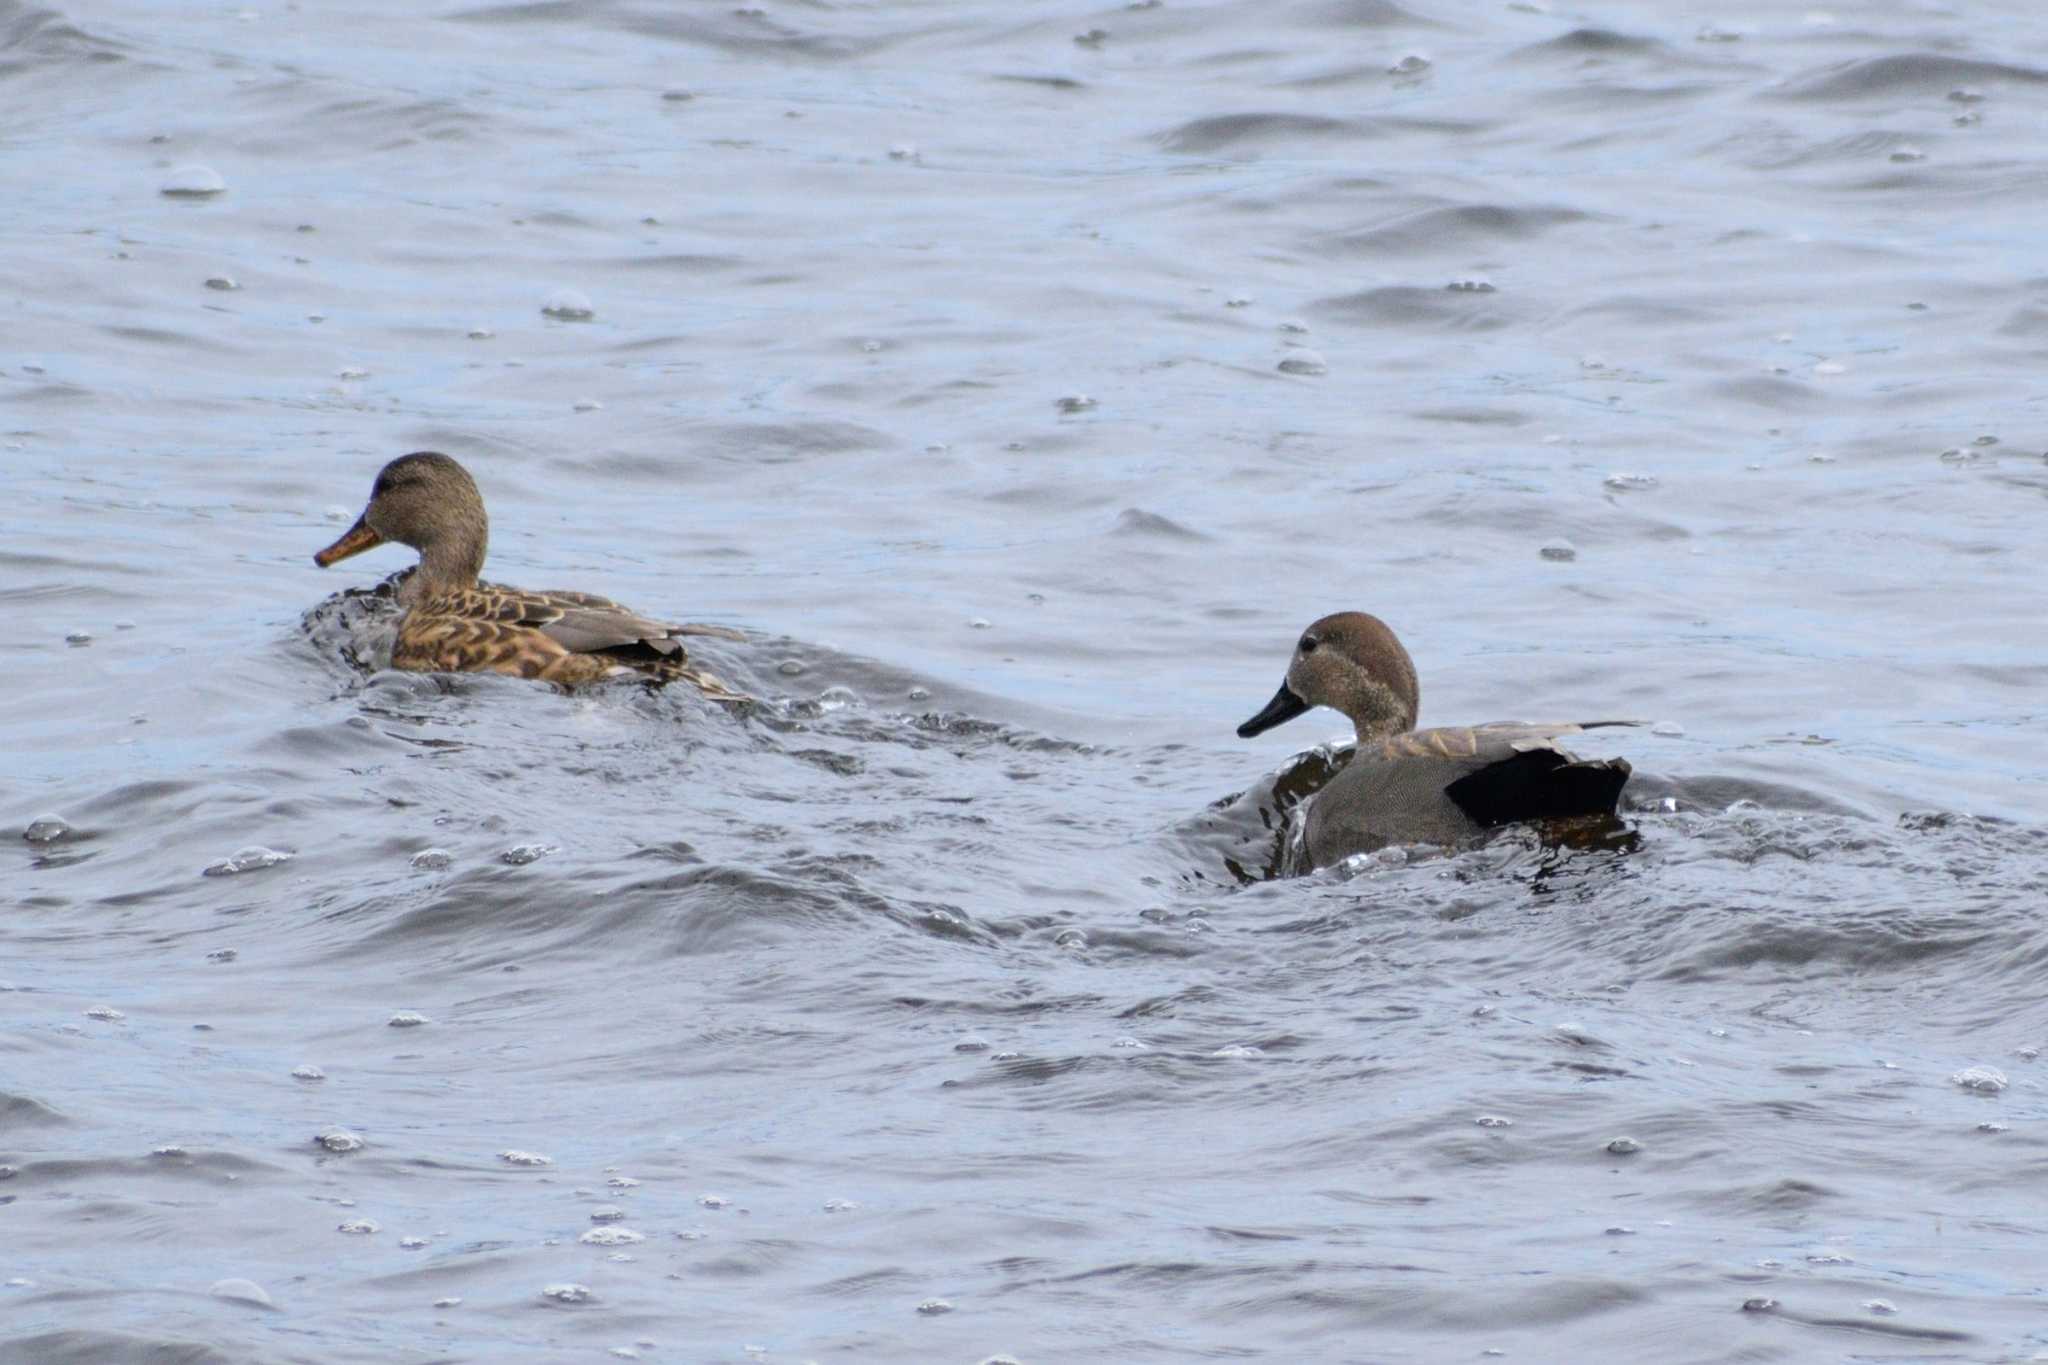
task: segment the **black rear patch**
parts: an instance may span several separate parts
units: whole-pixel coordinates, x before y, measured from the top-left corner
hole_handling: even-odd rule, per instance
[[[1622,789],[1632,771],[1627,761],[1619,758],[1589,762],[1574,760],[1553,749],[1541,748],[1521,752],[1458,779],[1445,788],[1446,794],[1470,817],[1483,826],[1613,812]]]

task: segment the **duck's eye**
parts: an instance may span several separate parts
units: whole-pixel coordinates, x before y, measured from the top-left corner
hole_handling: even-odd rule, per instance
[[[1304,636],[1299,643],[1299,651],[1305,654],[1313,652],[1319,645],[1319,640],[1312,636]]]

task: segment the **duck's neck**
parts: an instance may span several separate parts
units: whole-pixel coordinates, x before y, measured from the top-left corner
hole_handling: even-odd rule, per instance
[[[479,530],[472,534],[442,536],[420,548],[421,556],[418,568],[401,590],[401,600],[408,604],[445,593],[469,590],[477,585],[485,560],[486,536]]]
[[[1364,683],[1347,712],[1354,724],[1358,743],[1362,745],[1386,739],[1413,730],[1417,720],[1417,705],[1413,698],[1404,696],[1375,678]]]

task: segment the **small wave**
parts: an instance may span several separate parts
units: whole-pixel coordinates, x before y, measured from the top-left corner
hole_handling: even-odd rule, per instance
[[[126,46],[76,27],[63,13],[47,7],[0,8],[0,50],[15,59],[0,63],[0,75],[56,60],[111,62],[125,60]]]
[[[1161,135],[1158,140],[1166,151],[1181,154],[1242,153],[1381,136],[1384,130],[1377,123],[1317,115],[1261,112],[1208,116],[1188,121]]]
[[[1600,57],[1668,55],[1671,50],[1660,40],[1627,34],[1614,30],[1588,27],[1574,30],[1555,38],[1523,47],[1510,54],[1513,59],[1557,57]]]
[[[1490,204],[1469,204],[1428,208],[1370,228],[1326,237],[1319,240],[1333,254],[1438,254],[1463,252],[1504,242],[1531,240],[1557,227],[1589,220],[1593,215],[1566,207],[1541,205],[1518,207]]]
[[[1788,82],[1779,92],[1785,98],[1808,100],[1858,100],[1903,95],[1941,95],[1960,86],[2010,83],[2034,85],[2048,82],[2048,73],[2037,68],[1924,53],[1915,53],[1863,59],[1837,64]]]
[[[1314,314],[1354,324],[1374,326],[1426,326],[1445,330],[1480,332],[1497,330],[1511,325],[1516,319],[1498,300],[1498,295],[1478,295],[1439,288],[1434,289],[1409,286],[1391,286],[1316,301],[1309,307]]]
[[[1138,508],[1132,507],[1124,509],[1111,533],[1118,536],[1165,539],[1197,542],[1211,540],[1210,536],[1164,516]]]

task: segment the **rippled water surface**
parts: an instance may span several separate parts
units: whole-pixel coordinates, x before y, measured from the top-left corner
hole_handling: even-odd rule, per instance
[[[2048,690],[2048,12],[2029,2],[1677,5],[1354,0],[681,4],[670,0],[210,5],[0,3],[5,333],[0,345],[0,813],[12,851],[0,932],[0,1359],[8,1362],[855,1361],[2018,1360],[2046,1351]],[[1652,725],[1582,737],[1636,765],[1619,836],[1391,852],[1305,877],[1275,878],[1290,808],[1326,773],[1331,712],[1240,742],[1304,622],[1342,607],[1377,611],[1417,657],[1427,722],[1636,716]],[[476,472],[493,514],[491,576],[744,630],[704,656],[762,702],[738,717],[684,693],[374,672],[396,549],[313,569],[391,455],[446,449]]]

